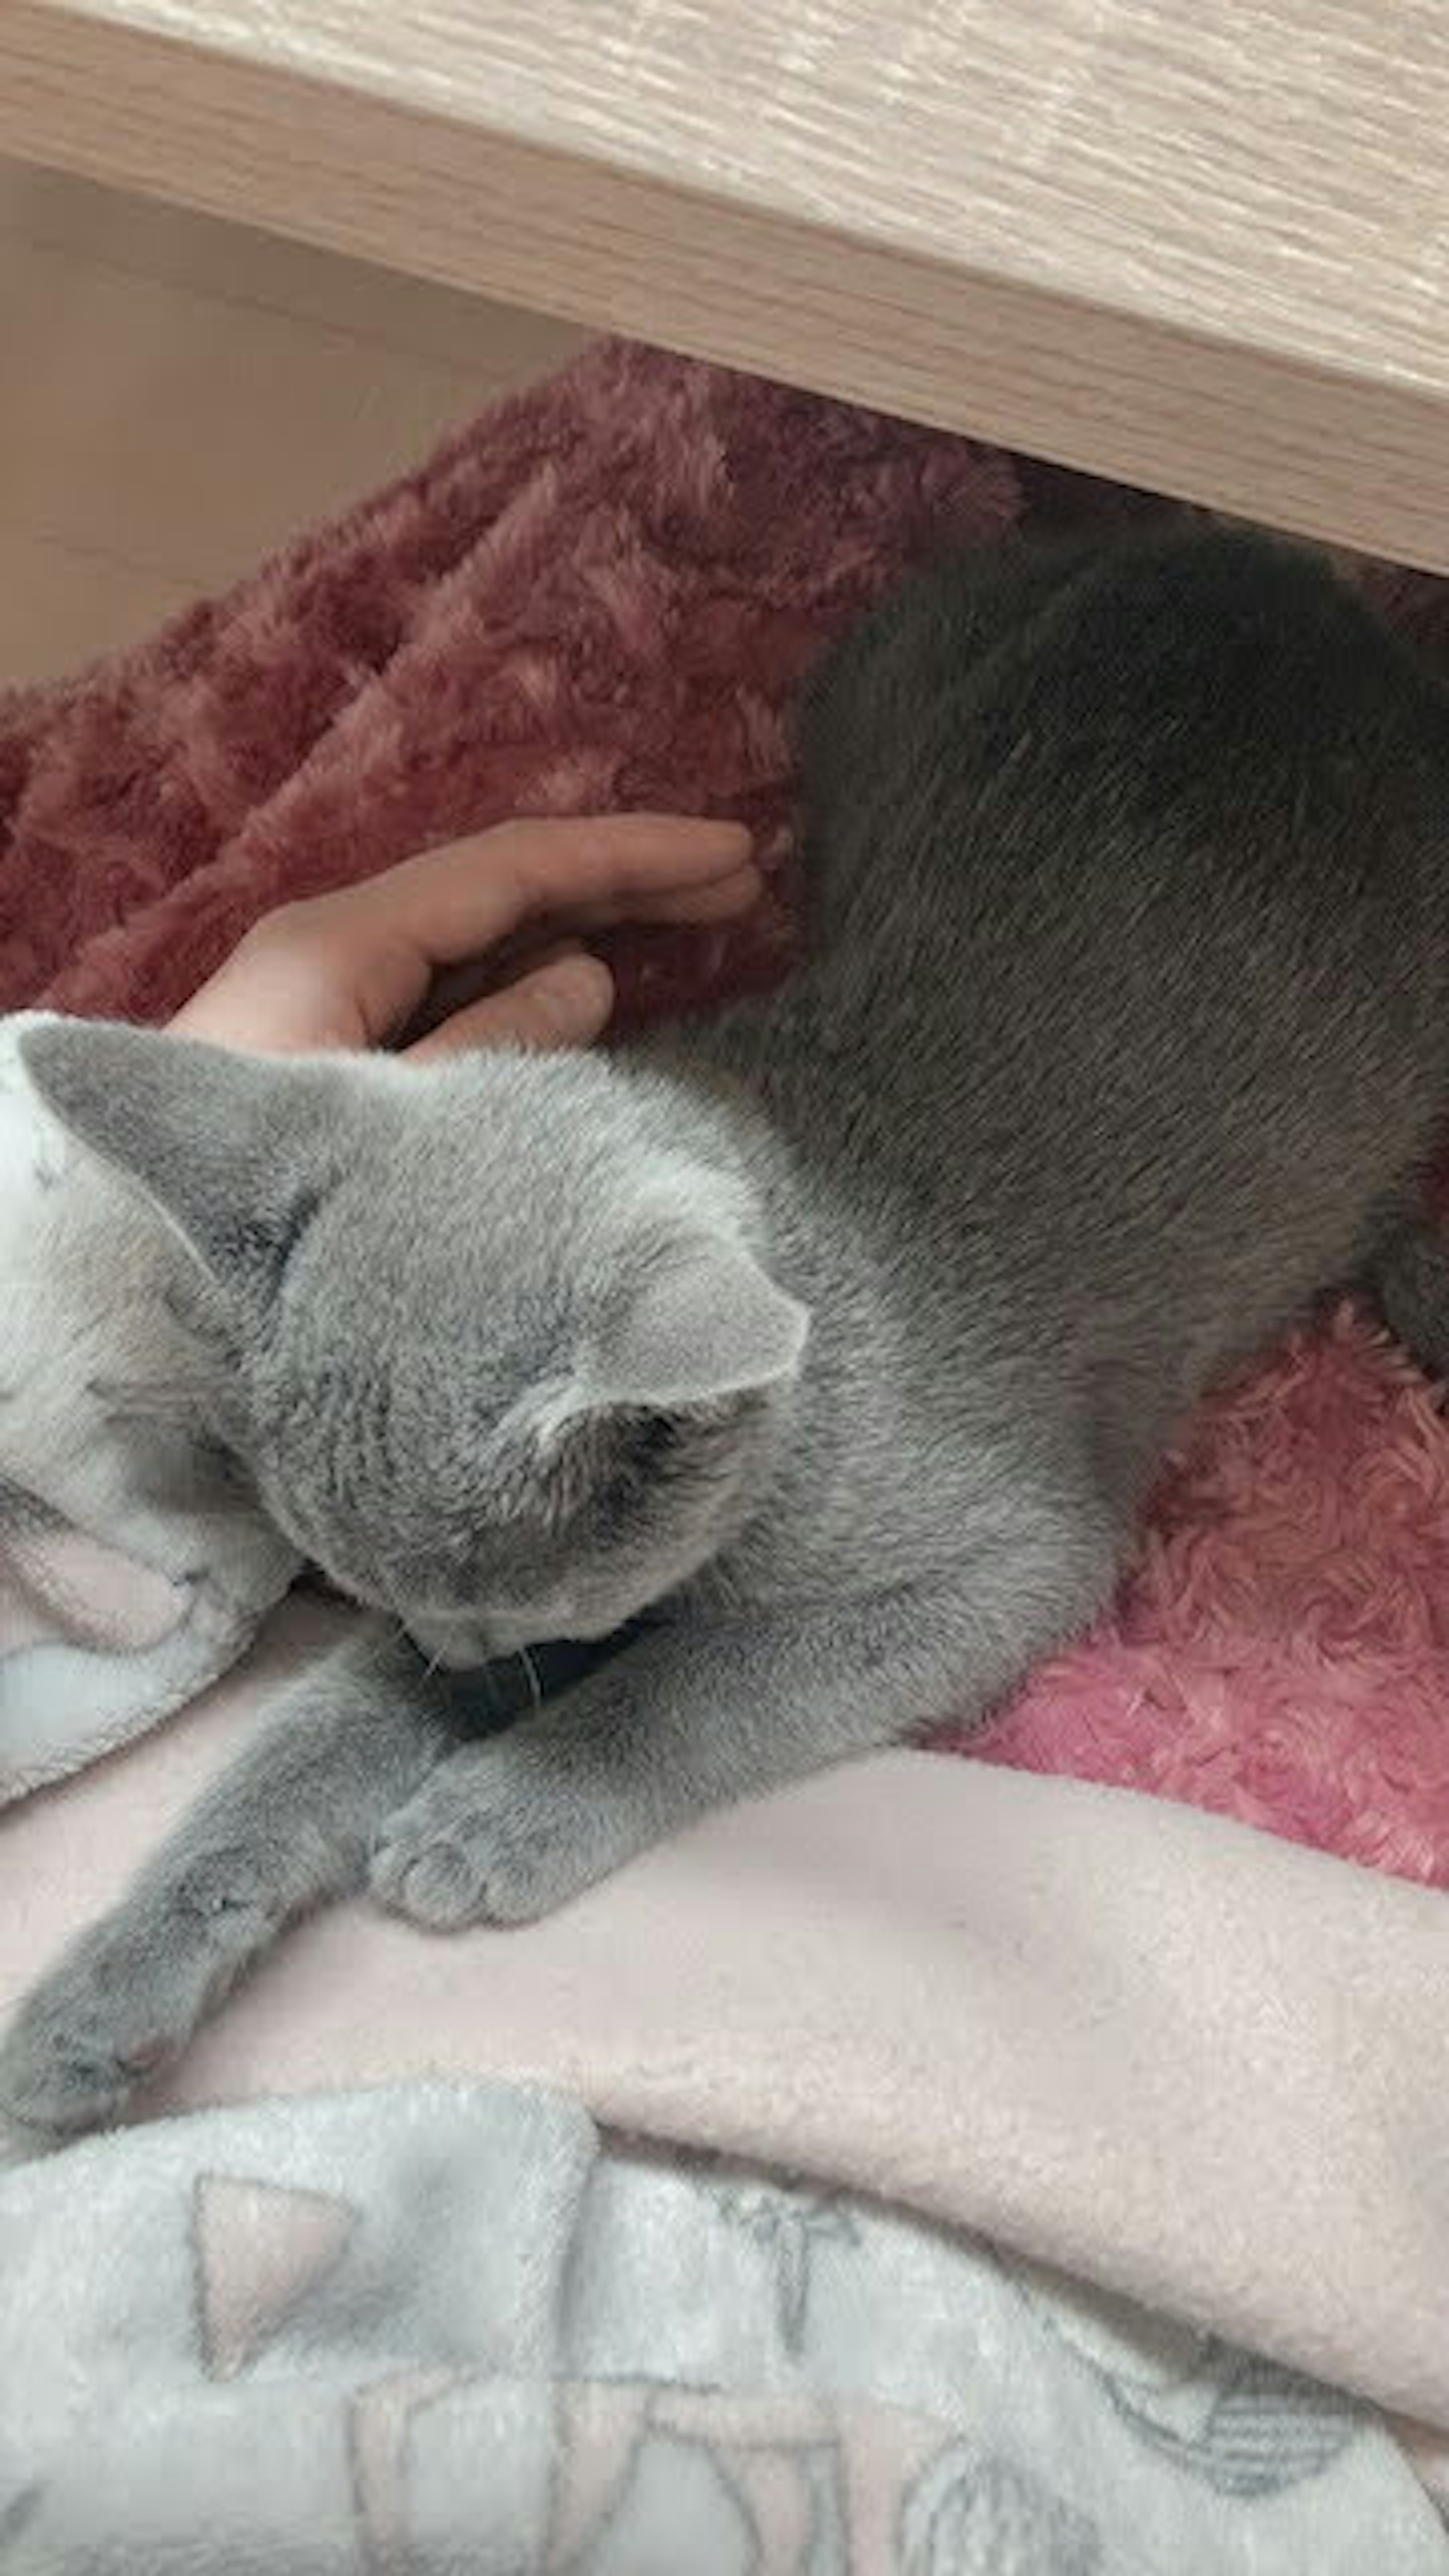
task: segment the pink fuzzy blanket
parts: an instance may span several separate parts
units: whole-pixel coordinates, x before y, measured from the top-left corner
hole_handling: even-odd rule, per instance
[[[952,439],[652,353],[608,345],[461,433],[415,474],[294,548],[223,600],[196,607],[143,647],[74,681],[0,699],[0,1010],[34,1003],[155,1018],[180,1002],[258,912],[509,813],[645,805],[740,813],[776,856],[788,843],[787,711],[796,684],[827,638],[909,561],[1030,519],[1155,507]],[[990,1761],[1133,1786],[1206,1806],[1412,1878],[1449,1881],[1449,1440],[1433,1392],[1368,1317],[1345,1312],[1322,1337],[1299,1339],[1208,1410],[1162,1483],[1137,1570],[1099,1633],[1048,1666],[970,1749]],[[624,940],[618,962],[631,1014],[682,1008],[777,973],[789,954],[785,881],[774,905],[743,933],[703,946],[661,934]],[[1364,577],[1432,650],[1449,644],[1449,603],[1438,585],[1369,568]]]

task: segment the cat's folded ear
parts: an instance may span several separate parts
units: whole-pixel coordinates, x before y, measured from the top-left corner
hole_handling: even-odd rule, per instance
[[[775,1283],[752,1253],[731,1234],[702,1229],[651,1262],[631,1293],[622,1296],[588,1342],[567,1385],[533,1407],[534,1426],[546,1438],[585,1417],[614,1412],[681,1413],[781,1386],[799,1374],[809,1330],[808,1310]]]
[[[196,1042],[119,1024],[57,1019],[27,1029],[18,1046],[24,1070],[40,1100],[70,1134],[152,1202],[215,1280],[249,1295],[264,1294],[273,1285],[325,1183],[328,1135],[338,1113],[338,1088],[326,1065],[306,1059],[249,1058]]]

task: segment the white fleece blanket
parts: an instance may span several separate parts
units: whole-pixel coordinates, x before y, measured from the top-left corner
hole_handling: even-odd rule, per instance
[[[847,2195],[793,2187],[734,2165],[625,2148],[564,2100],[500,2087],[427,2084],[203,2115],[91,2146],[0,2181],[0,2350],[23,2359],[0,2391],[0,2561],[9,2575],[202,2576],[445,2576],[1008,2576],[1447,2576],[1449,2541],[1392,2443],[1364,2409],[1198,2336],[1082,2296],[972,2243]]]

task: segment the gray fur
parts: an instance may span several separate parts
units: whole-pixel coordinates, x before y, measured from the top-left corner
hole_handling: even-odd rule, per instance
[[[370,1868],[379,1895],[425,1925],[522,1920],[557,1904],[707,1808],[992,1701],[1105,1603],[1161,1452],[1199,1392],[1328,1290],[1378,1269],[1432,1358],[1449,1352],[1445,1274],[1414,1213],[1449,1075],[1449,706],[1435,683],[1321,563],[1261,539],[1219,531],[966,560],[905,591],[851,637],[814,693],[804,729],[812,957],[784,993],[616,1058],[474,1057],[425,1072],[355,1058],[254,1064],[122,1029],[42,1026],[24,1044],[30,1074],[71,1130],[153,1196],[195,1256],[195,1330],[213,1369],[213,1422],[294,1544],[446,1666],[642,1622],[622,1649],[506,1733],[450,1744],[416,1664],[382,1711],[346,1662],[303,1692],[290,1734],[181,1828],[131,1896],[27,2007],[0,2063],[0,2097],[34,2127],[63,2129],[116,2106],[129,2079],[103,2031],[142,2016],[154,2053],[180,2046],[217,1982],[215,1919],[177,1897],[201,1875],[242,1887],[225,1974],[297,1910]],[[325,1831],[336,1740],[348,1836]]]

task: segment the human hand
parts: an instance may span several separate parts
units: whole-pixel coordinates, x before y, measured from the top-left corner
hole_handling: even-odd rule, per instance
[[[252,1053],[375,1047],[400,1041],[411,1060],[464,1048],[506,1044],[547,1047],[588,1044],[603,1032],[614,1003],[609,968],[584,944],[591,933],[621,921],[714,924],[748,911],[761,887],[744,827],[728,823],[637,814],[602,818],[518,820],[426,852],[353,886],[284,906],[264,917],[170,1024],[179,1033]]]

